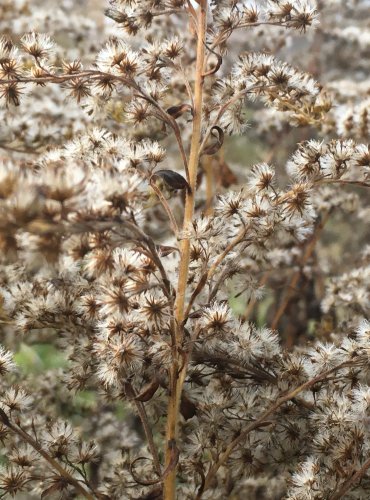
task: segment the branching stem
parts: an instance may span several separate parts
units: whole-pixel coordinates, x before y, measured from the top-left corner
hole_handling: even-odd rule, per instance
[[[340,489],[329,498],[329,500],[338,500],[343,499],[345,495],[356,483],[360,481],[362,477],[363,477],[370,467],[370,457],[363,465],[359,470],[358,470],[349,478],[341,485]]]
[[[261,426],[262,423],[273,414],[285,403],[295,398],[300,393],[313,387],[317,383],[328,378],[328,376],[349,365],[349,363],[345,362],[340,364],[333,368],[319,374],[312,379],[302,384],[288,393],[283,394],[258,418],[243,429],[236,438],[231,441],[209,469],[201,488],[198,493],[196,500],[200,500],[204,491],[208,489],[220,467],[224,465],[238,444],[244,440],[249,433]],[[336,497],[334,498],[338,499],[341,497]]]
[[[37,441],[20,427],[12,422],[6,417],[0,419],[8,428],[20,437],[23,441],[27,443],[40,455],[46,460],[52,469],[53,469],[71,485],[73,486],[78,493],[89,500],[94,500],[95,496],[85,489],[79,481],[75,478],[55,459],[44,449],[41,446]]]

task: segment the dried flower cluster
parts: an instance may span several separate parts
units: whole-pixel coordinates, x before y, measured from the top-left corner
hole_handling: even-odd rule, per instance
[[[19,0],[0,5],[0,149],[0,295],[1,299],[0,368],[0,497],[116,500],[233,499],[365,499],[370,497],[370,322],[370,245],[364,230],[370,214],[367,193],[370,183],[370,167],[367,66],[362,57],[369,44],[360,28],[365,2],[294,0],[238,1],[110,0],[103,19],[88,1],[74,7],[66,0],[48,12],[41,3]],[[226,156],[239,133],[245,143],[265,144],[256,164],[246,158],[236,166]],[[357,71],[356,81],[332,59],[338,44],[360,47],[351,64]],[[36,352],[42,346],[59,357],[60,365],[48,368]],[[32,360],[30,371],[19,360],[25,351]],[[349,242],[343,235],[349,220],[354,228]],[[348,24],[348,10],[354,9],[358,23]]]

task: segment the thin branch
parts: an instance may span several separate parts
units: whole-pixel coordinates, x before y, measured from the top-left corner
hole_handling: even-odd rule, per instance
[[[151,16],[155,17],[163,15],[176,14],[180,14],[178,13],[185,14],[186,14],[186,11],[184,9],[178,8],[172,8],[174,9],[169,9],[167,10],[150,12]]]
[[[257,27],[265,25],[283,27],[287,28],[290,27],[286,25],[282,22],[262,21],[261,22],[249,23],[241,23],[235,26],[231,30],[230,28],[220,33],[216,39],[212,43],[211,47],[214,48],[222,43],[226,42],[229,37],[238,29],[241,29],[251,27]]]
[[[363,477],[370,467],[370,457],[362,466],[360,469],[344,482],[340,485],[340,489],[331,496],[330,495],[329,500],[338,500],[342,499],[347,492]]]
[[[33,438],[17,425],[12,423],[3,411],[1,409],[0,418],[4,425],[5,425],[20,437],[26,442],[46,460],[52,468],[58,472],[66,481],[74,487],[79,494],[86,498],[90,500],[94,500],[96,498],[92,494],[85,489],[78,480],[71,476],[69,472],[62,467],[59,462],[49,455],[34,438]]]
[[[11,145],[1,144],[0,142],[0,149],[4,149],[4,150],[18,153],[27,154],[37,155],[41,153],[35,149],[29,148],[23,148],[25,149],[9,146]]]
[[[213,162],[213,158],[211,156],[207,156],[203,161],[203,169],[205,173],[206,191],[206,202],[205,215],[210,217],[213,213],[213,209],[214,187]]]
[[[170,207],[169,206],[166,199],[163,194],[153,181],[150,181],[150,185],[153,190],[156,194],[167,214],[169,219],[172,230],[173,231],[175,236],[177,237],[179,233],[179,229],[175,218]]]
[[[211,290],[210,289],[209,295],[208,302],[211,302],[216,296],[219,289],[227,277],[228,274],[238,259],[240,259],[240,254],[242,254],[249,245],[250,247],[250,242],[246,242],[239,250],[239,254],[234,257],[231,261],[229,261],[220,274],[215,284]]]
[[[192,110],[194,107],[194,99],[192,90],[190,84],[189,80],[186,75],[185,69],[184,69],[181,61],[180,59],[179,67],[181,71],[184,80],[184,84],[186,88],[188,96],[191,102]]]
[[[173,294],[172,296],[173,289],[172,285],[169,279],[165,269],[156,249],[154,241],[136,225],[132,222],[124,220],[121,224],[126,227],[135,234],[139,241],[143,241],[146,245],[151,253],[153,260],[157,266],[159,271],[161,275],[164,286],[164,291],[167,297],[172,305],[173,299]]]
[[[234,240],[229,243],[226,248],[219,256],[215,261],[210,267],[207,272],[203,274],[199,281],[197,286],[193,292],[185,312],[184,317],[186,319],[190,313],[192,307],[196,298],[218,269],[220,265],[226,256],[240,243],[244,240],[246,234],[248,229],[244,226]]]
[[[158,450],[154,442],[153,435],[150,424],[149,423],[144,404],[141,402],[136,400],[136,395],[134,389],[130,383],[125,383],[125,391],[130,400],[134,402],[140,418],[151,454],[153,459],[154,468],[158,476],[161,477],[162,473]]]
[[[155,107],[159,114],[158,118],[171,127],[175,135],[176,140],[178,144],[179,149],[188,181],[189,182],[188,160],[186,155],[185,150],[182,139],[180,129],[175,119],[170,115],[152,98],[137,87],[137,90],[142,94],[137,96],[144,99]]]
[[[359,187],[369,188],[370,187],[370,183],[369,183],[365,181],[358,180],[336,179],[320,179],[314,183],[317,184],[334,184],[349,185],[353,185]]]
[[[68,75],[50,75],[46,76],[29,78],[30,77],[19,77],[15,79],[0,79],[0,84],[11,85],[9,84],[32,83],[40,84],[49,82],[59,84],[80,78],[91,79],[109,78],[113,81],[117,81],[137,91],[141,97],[150,103],[159,113],[161,119],[171,127],[175,135],[186,172],[188,173],[187,159],[184,148],[179,127],[175,120],[163,110],[161,106],[136,83],[135,80],[97,70],[87,70],[81,72]]]
[[[238,360],[232,359],[226,355],[224,356],[220,354],[211,353],[207,351],[205,352],[200,349],[194,348],[193,360],[197,363],[206,365],[207,366],[214,366],[220,368],[220,373],[226,370],[229,373],[236,377],[247,376],[259,381],[268,381],[274,384],[277,382],[277,377],[263,369],[261,366],[255,367],[250,364],[239,363]]]
[[[248,425],[245,429],[241,431],[239,435],[229,443],[225,449],[219,456],[217,460],[210,468],[206,476],[203,487],[197,494],[196,500],[200,500],[204,491],[208,489],[220,467],[223,466],[237,445],[243,441],[250,432],[256,429],[269,417],[273,414],[285,403],[295,398],[300,393],[313,387],[317,383],[328,378],[328,376],[345,367],[350,366],[350,362],[344,362],[337,366],[320,374],[289,392],[281,394],[273,405],[264,412],[255,421]]]

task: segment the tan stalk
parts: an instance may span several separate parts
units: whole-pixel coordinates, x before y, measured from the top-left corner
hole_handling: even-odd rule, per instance
[[[181,254],[175,308],[175,321],[174,325],[175,331],[173,350],[173,362],[170,370],[169,391],[169,396],[166,431],[165,456],[166,468],[170,465],[172,460],[177,441],[179,413],[182,388],[186,373],[186,366],[180,360],[180,350],[183,334],[183,327],[186,289],[189,271],[190,253],[190,239],[188,233],[193,219],[200,144],[202,123],[202,112],[205,51],[205,43],[207,20],[207,0],[200,0],[197,12],[197,46],[194,93],[193,126],[188,167],[190,189],[186,198],[183,225],[184,237],[181,243]],[[174,500],[176,496],[176,467],[175,465],[165,478],[164,483],[164,500]]]

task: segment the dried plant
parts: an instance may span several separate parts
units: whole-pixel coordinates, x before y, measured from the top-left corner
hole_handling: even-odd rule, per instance
[[[370,247],[363,230],[370,214],[366,196],[370,187],[369,112],[366,53],[369,45],[361,23],[368,1],[268,0],[256,3],[248,0],[110,0],[104,23],[98,13],[63,1],[49,10],[37,2],[5,0],[0,7],[0,116],[3,124],[0,133],[0,243],[1,253],[0,440],[4,449],[0,475],[0,497],[169,500],[176,499],[367,499],[370,495],[370,386],[370,325],[369,321]],[[40,344],[54,349],[64,359],[60,368],[22,370],[18,353]],[[238,134],[265,147],[258,163],[233,165],[227,155]],[[340,47],[353,55],[348,71],[333,54]],[[338,237],[350,220],[357,247]],[[337,235],[340,252],[334,255],[327,228]]]

